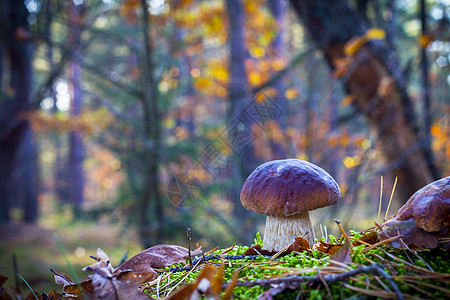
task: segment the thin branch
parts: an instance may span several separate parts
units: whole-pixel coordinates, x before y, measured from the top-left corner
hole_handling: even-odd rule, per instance
[[[294,275],[296,276],[288,276],[280,278],[260,279],[249,281],[241,281],[236,283],[236,286],[244,286],[248,287],[259,286],[268,287],[274,284],[281,284],[288,285],[290,289],[296,289],[300,287],[302,283],[321,283],[323,279],[328,284],[343,281],[353,276],[360,274],[371,274],[380,276],[387,280],[396,294],[398,299],[402,300],[404,299],[400,291],[390,275],[384,271],[383,266],[379,264],[371,264],[373,265],[359,267],[355,269],[339,274],[335,274],[308,276]],[[228,283],[224,283],[223,289],[227,287]]]
[[[210,254],[194,260],[192,261],[192,265],[196,266],[206,261],[220,259],[236,260],[241,259],[248,258],[246,259],[254,260],[263,257],[269,257],[271,256],[255,255],[226,255],[214,254]],[[189,265],[188,265],[184,267],[174,268],[170,269],[170,271],[174,273],[179,272],[191,270],[193,268]]]

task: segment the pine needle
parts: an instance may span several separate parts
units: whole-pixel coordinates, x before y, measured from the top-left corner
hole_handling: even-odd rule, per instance
[[[386,212],[384,220],[386,220],[388,215],[389,210],[393,197],[396,187],[398,179],[398,177],[396,177],[394,183],[390,198],[388,206]]]
[[[378,215],[377,220],[381,219],[380,218],[381,208],[382,201],[383,189],[383,176],[381,176],[380,189],[380,195],[379,204]]]

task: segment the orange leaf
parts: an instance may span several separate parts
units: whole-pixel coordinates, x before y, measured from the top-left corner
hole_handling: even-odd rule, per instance
[[[350,56],[356,53],[361,47],[363,45],[368,41],[367,37],[363,36],[361,37],[355,37],[350,40],[345,44],[344,49],[344,53],[348,56]]]

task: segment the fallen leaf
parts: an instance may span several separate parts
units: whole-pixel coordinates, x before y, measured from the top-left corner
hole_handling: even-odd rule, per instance
[[[399,234],[403,237],[388,244],[398,248],[410,247],[424,248],[436,248],[438,245],[438,239],[448,237],[450,230],[450,176],[441,179],[429,184],[418,191],[397,211],[395,215],[381,225],[381,229],[377,229],[379,238],[382,241]]]
[[[29,292],[25,298],[23,299],[26,300],[43,300],[43,299],[42,295],[38,292],[34,290],[32,291],[34,292],[30,291]]]
[[[351,247],[348,236],[347,236],[343,245],[338,250],[333,253],[330,257],[331,260],[346,264],[348,264],[352,262],[351,253]]]
[[[200,294],[205,295],[213,296],[214,298],[219,299],[212,295],[211,284],[217,274],[222,275],[218,272],[218,268],[210,265],[204,267],[198,276],[195,282],[186,285],[180,288],[167,298],[167,300],[193,299],[200,299]],[[208,299],[207,297],[204,299]]]
[[[91,271],[100,272],[104,273],[104,276],[111,276],[114,272],[114,268],[111,266],[110,261],[107,255],[104,251],[99,248],[98,247],[96,254],[98,255],[94,258],[98,261],[95,263],[82,269],[84,271]]]
[[[310,250],[311,248],[311,247],[306,239],[302,237],[295,237],[294,241],[289,247],[287,251],[289,253],[291,253],[295,251],[298,252],[302,252],[306,250]]]
[[[132,257],[123,264],[115,270],[125,270],[129,269],[135,272],[151,272],[155,268],[162,268],[178,263],[185,263],[185,261],[188,257],[188,249],[180,246],[174,245],[158,245],[147,249],[139,253]],[[193,257],[202,253],[201,249],[197,249],[191,252],[191,256]]]
[[[48,294],[46,299],[49,300],[59,300],[61,299],[62,295],[58,293],[54,290],[52,289],[49,294]]]
[[[5,300],[9,300],[13,298],[7,293],[5,287],[4,289],[3,284],[7,281],[8,277],[1,274],[0,275],[0,299]]]
[[[151,297],[137,289],[143,283],[153,278],[154,278],[154,273],[122,271],[111,277],[105,277],[98,272],[88,276],[92,280],[92,284],[94,287],[94,295],[95,299],[115,300],[126,299],[148,299]]]
[[[337,251],[344,245],[342,244],[332,244],[321,241],[319,241],[314,245],[314,249],[315,249],[326,254],[332,255]]]
[[[368,244],[372,245],[378,242],[378,234],[375,232],[367,232],[367,233],[357,239]],[[353,243],[354,246],[357,246],[361,244],[356,239]]]
[[[264,251],[260,245],[256,244],[257,245],[253,245],[245,251],[244,255],[246,256],[257,255],[271,256],[276,254],[278,252],[274,251],[269,251],[264,249]]]

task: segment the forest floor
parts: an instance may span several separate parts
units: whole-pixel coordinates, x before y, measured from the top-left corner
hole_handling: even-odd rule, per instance
[[[88,275],[80,269],[94,262],[89,255],[94,255],[99,247],[107,251],[113,265],[117,266],[125,253],[129,250],[128,257],[138,253],[141,249],[137,236],[132,230],[123,228],[120,224],[114,225],[104,222],[93,223],[95,222],[77,221],[65,222],[63,214],[51,220],[47,217],[41,218],[36,225],[19,223],[0,226],[0,274],[7,276],[9,280],[5,283],[5,287],[13,286],[15,281],[13,262],[13,254],[16,258],[17,264],[17,272],[37,291],[48,292],[52,289],[61,289],[55,283],[50,268],[71,275],[67,258],[82,281]],[[16,277],[23,293],[28,289],[22,280]],[[64,248],[65,256],[61,250],[59,244]]]

